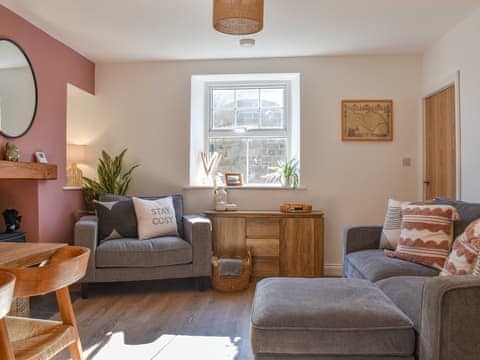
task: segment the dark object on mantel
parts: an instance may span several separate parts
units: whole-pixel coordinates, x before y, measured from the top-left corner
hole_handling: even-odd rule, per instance
[[[4,220],[5,222],[6,228],[5,232],[9,233],[13,233],[16,230],[20,228],[21,217],[16,209],[6,209],[3,213]]]
[[[21,232],[13,232],[11,233],[0,233],[0,242],[14,242],[19,243],[26,242],[26,238],[25,233]]]

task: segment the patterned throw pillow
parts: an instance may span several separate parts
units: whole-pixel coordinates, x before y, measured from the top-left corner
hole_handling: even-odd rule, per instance
[[[402,208],[402,219],[400,239],[396,249],[392,255],[397,258],[421,264],[441,270],[449,254],[453,238],[453,222],[458,219],[458,212],[454,207],[447,205],[437,205],[433,204],[423,205],[415,205],[411,204]]]
[[[453,275],[472,275],[480,276],[480,219],[477,219],[466,228],[465,232],[458,236],[454,243],[452,251],[449,256],[440,275],[444,276]]]
[[[98,219],[98,236],[100,241],[105,240],[110,240],[120,238],[137,238],[137,223],[132,201],[130,200],[126,200],[124,201],[96,201],[95,206]]]
[[[134,204],[138,227],[138,239],[143,240],[150,239],[155,237],[171,235],[178,235],[176,217],[172,197],[167,197],[155,200],[147,200],[134,197],[132,199]]]
[[[400,238],[401,227],[402,215],[401,211],[403,206],[407,206],[410,202],[406,202],[398,201],[393,199],[389,199],[388,203],[388,207],[385,219],[381,236],[380,244],[379,249],[388,249],[393,250],[396,248]]]

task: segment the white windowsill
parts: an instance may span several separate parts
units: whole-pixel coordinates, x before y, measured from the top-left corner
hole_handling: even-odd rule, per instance
[[[304,191],[308,189],[303,186],[295,187],[297,188],[279,186],[257,185],[245,185],[241,186],[220,186],[229,190],[271,190],[294,191]],[[201,185],[187,185],[189,186],[184,186],[183,190],[204,190],[206,189],[213,190],[215,186]]]
[[[64,185],[63,190],[68,191],[78,191],[82,190],[82,187],[80,186],[65,186]]]

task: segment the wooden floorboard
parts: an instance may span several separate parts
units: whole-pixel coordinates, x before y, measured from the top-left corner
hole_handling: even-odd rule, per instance
[[[78,299],[73,302],[86,359],[104,360],[117,359],[149,360],[192,359],[225,360],[249,360],[253,358],[249,343],[249,334],[251,303],[254,291],[254,285],[244,292],[225,294],[210,290],[203,292],[196,291],[191,280],[103,284],[91,286],[89,300]],[[67,351],[54,358],[58,360],[70,359]]]

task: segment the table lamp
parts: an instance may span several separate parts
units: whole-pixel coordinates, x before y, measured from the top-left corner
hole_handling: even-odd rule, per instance
[[[79,163],[85,162],[86,156],[86,151],[87,145],[67,144],[67,161],[70,165],[67,171],[67,185],[72,186],[81,187],[83,175],[82,170],[78,166]]]

